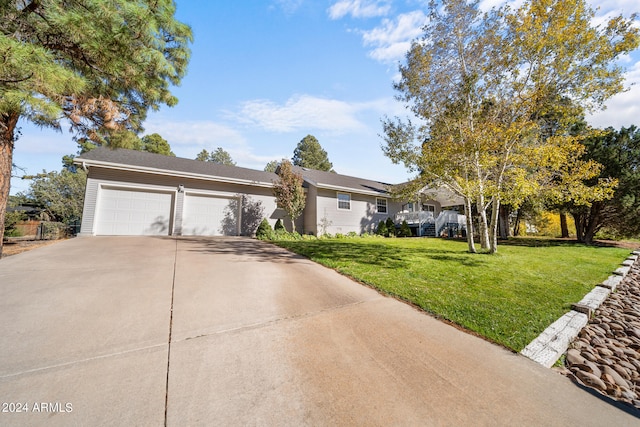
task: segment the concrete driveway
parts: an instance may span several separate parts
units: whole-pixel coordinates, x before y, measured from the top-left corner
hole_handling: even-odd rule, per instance
[[[147,426],[242,425],[639,425],[639,418],[572,384],[569,380],[524,358],[440,322],[423,313],[299,257],[264,243],[242,238],[137,238],[96,237],[75,239],[0,260],[0,425],[143,425]]]

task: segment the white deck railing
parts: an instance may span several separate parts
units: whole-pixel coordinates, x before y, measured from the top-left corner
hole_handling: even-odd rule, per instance
[[[461,215],[454,211],[442,211],[436,220],[436,236],[439,236],[443,229],[447,226],[451,224],[457,224],[459,227],[466,228],[466,219],[465,215]]]
[[[434,213],[427,211],[418,211],[414,212],[401,212],[396,214],[395,218],[397,223],[401,223],[405,221],[409,224],[422,224],[430,222],[432,223],[435,222]]]

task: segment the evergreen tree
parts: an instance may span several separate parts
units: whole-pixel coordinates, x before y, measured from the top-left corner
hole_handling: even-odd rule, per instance
[[[203,149],[197,156],[195,159],[195,160],[204,161],[209,161],[210,156],[209,152],[205,149]]]
[[[411,237],[412,235],[411,229],[408,224],[406,220],[403,220],[403,221],[400,228],[398,232],[398,237]]]
[[[204,148],[197,156],[195,160],[204,161],[220,164],[234,166],[237,164],[233,160],[230,154],[221,147],[217,147],[216,150],[210,153]]]
[[[388,236],[395,236],[396,232],[396,229],[394,221],[389,216],[386,221],[386,226],[388,234]]]
[[[170,144],[160,135],[155,133],[148,135],[144,136],[141,140],[142,144],[142,150],[147,152],[160,154],[168,156],[176,156],[171,150]]]
[[[236,165],[232,158],[230,154],[221,147],[217,147],[215,151],[211,153],[208,161],[219,164],[234,166]]]
[[[292,161],[295,166],[303,167],[316,170],[325,171],[332,171],[333,164],[329,161],[327,153],[321,146],[317,139],[311,135],[306,135],[298,144],[294,151],[294,155]]]
[[[13,150],[16,140],[16,127],[20,119],[59,129],[64,118],[78,135],[100,144],[107,142],[103,135],[120,130],[139,131],[149,108],[156,109],[163,104],[174,106],[178,101],[170,92],[170,86],[179,84],[186,71],[190,53],[188,45],[192,38],[191,28],[175,19],[175,4],[173,0],[141,0],[133,2],[126,0],[84,0],[80,3],[43,0],[39,1],[0,1],[0,130],[0,249],[1,254],[6,202],[9,194]]]
[[[280,162],[276,160],[273,160],[268,163],[267,164],[264,169],[265,172],[270,172],[275,173],[280,163]]]
[[[611,232],[620,237],[640,237],[640,130],[635,125],[618,131],[610,127],[598,135],[583,141],[586,148],[585,158],[596,161],[602,165],[598,175],[587,183],[593,186],[597,186],[601,180],[616,180],[618,184],[612,198],[591,203],[574,203],[569,210],[575,221],[577,237],[579,241],[586,243],[592,243],[596,233],[605,227]]]
[[[387,237],[388,236],[388,232],[385,221],[380,221],[376,229],[376,234],[378,235]]]

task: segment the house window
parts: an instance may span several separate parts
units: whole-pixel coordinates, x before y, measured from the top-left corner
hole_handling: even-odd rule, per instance
[[[422,210],[425,211],[430,212],[434,212],[435,214],[435,205],[427,204],[423,204],[422,206]]]
[[[376,208],[377,213],[385,214],[388,212],[387,205],[387,199],[383,198],[376,198]]]
[[[346,193],[337,193],[338,207],[339,210],[350,210],[351,206],[351,198],[350,194]]]
[[[415,210],[415,204],[412,202],[408,202],[410,203],[405,204],[402,206],[402,210],[408,212],[414,212]]]

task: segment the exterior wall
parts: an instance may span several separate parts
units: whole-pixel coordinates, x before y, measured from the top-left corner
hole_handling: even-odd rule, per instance
[[[208,194],[228,197],[238,203],[238,195],[243,195],[242,202],[242,234],[253,234],[257,225],[263,218],[267,218],[273,227],[278,218],[284,218],[285,214],[282,210],[277,208],[275,199],[271,188],[217,182],[169,176],[117,170],[95,167],[90,167],[87,181],[81,230],[80,235],[95,235],[95,218],[100,187],[106,185],[116,187],[158,190],[176,192],[172,214],[173,220],[170,229],[170,235],[180,235],[182,222],[185,193],[190,193]]]
[[[323,228],[322,222],[326,220],[326,232],[330,234],[355,232],[359,234],[374,232],[380,220],[385,220],[389,217],[393,218],[400,209],[401,204],[393,201],[392,199],[387,199],[387,213],[377,213],[376,200],[376,196],[365,195],[354,193],[347,193],[351,195],[351,210],[346,210],[338,209],[337,194],[338,192],[334,190],[318,189],[317,204],[316,210],[317,214],[317,232],[322,234]]]
[[[304,225],[304,234],[318,235],[319,229],[318,230],[317,207],[317,200],[318,188],[310,184],[306,196],[306,202],[304,211],[302,216]]]

